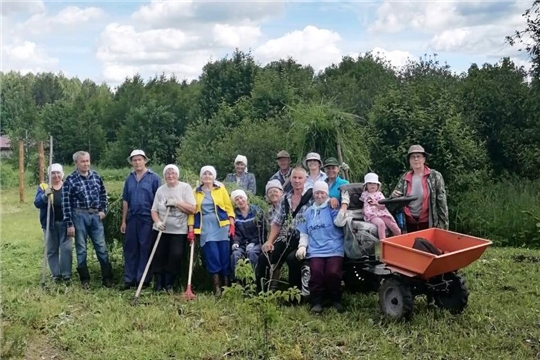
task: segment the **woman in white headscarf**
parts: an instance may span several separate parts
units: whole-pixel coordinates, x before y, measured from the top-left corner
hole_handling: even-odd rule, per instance
[[[195,200],[191,186],[184,182],[179,181],[179,168],[172,163],[164,167],[163,174],[166,182],[158,188],[155,195],[151,211],[151,215],[154,222],[152,234],[152,243],[156,242],[158,234],[162,232],[161,238],[151,265],[151,271],[155,277],[155,291],[165,290],[171,292],[181,269],[181,264],[188,237],[188,217],[195,212]],[[166,209],[169,208],[169,214],[165,220]]]
[[[56,163],[49,166],[48,171],[48,175],[51,181],[51,188],[47,183],[43,183],[38,186],[37,193],[34,202],[35,207],[40,209],[40,220],[44,235],[47,239],[46,229],[47,219],[48,197],[51,197],[52,203],[52,207],[50,212],[49,229],[49,235],[46,243],[48,264],[54,281],[70,281],[72,273],[72,254],[73,245],[72,238],[67,236],[67,225],[63,222],[62,199],[63,178],[64,176],[62,165]]]
[[[255,177],[253,173],[248,173],[248,162],[246,157],[242,155],[237,155],[234,163],[235,165],[235,173],[231,173],[226,176],[224,182],[235,183],[241,188],[254,194],[256,193],[256,181]]]
[[[208,272],[213,276],[214,292],[214,296],[221,296],[221,285],[229,286],[230,276],[231,271],[230,264],[230,237],[234,237],[235,231],[235,215],[232,203],[227,190],[224,185],[215,180],[217,175],[215,168],[211,166],[202,166],[200,173],[200,177],[202,184],[194,190],[196,205],[194,215],[190,215],[188,221],[189,229],[188,238],[191,242],[195,239],[195,235],[199,235],[200,243]]]

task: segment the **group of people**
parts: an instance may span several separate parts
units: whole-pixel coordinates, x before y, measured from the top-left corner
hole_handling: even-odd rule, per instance
[[[319,154],[312,152],[307,154],[301,166],[292,167],[290,154],[283,150],[278,153],[276,159],[279,169],[265,185],[265,198],[269,205],[268,212],[250,203],[248,194],[256,194],[256,178],[248,169],[246,156],[238,155],[235,160],[235,172],[226,176],[224,182],[236,183],[238,188],[230,193],[222,182],[218,181],[214,166],[203,166],[200,170],[200,185],[195,188],[179,180],[180,169],[172,163],[163,168],[164,185],[158,175],[146,166],[149,160],[143,150],[134,150],[127,159],[134,169],[126,179],[122,195],[123,205],[121,231],[124,235],[124,289],[135,287],[141,281],[152,248],[159,234],[161,238],[150,266],[150,275],[144,279],[144,286],[149,286],[153,277],[155,291],[172,291],[182,266],[185,249],[198,238],[207,271],[212,275],[214,295],[220,296],[223,287],[234,281],[235,267],[240,259],[248,259],[254,269],[258,292],[277,289],[282,264],[287,263],[289,287],[307,288],[312,311],[316,313],[323,311],[323,303],[326,299],[341,313],[341,283],[344,254],[344,227],[350,200],[349,193],[340,189],[349,182],[338,175],[344,165],[330,157],[323,163]],[[60,163],[49,166],[50,186],[42,184],[38,187],[35,202],[47,242],[47,256],[52,277],[56,281],[71,280],[72,240],[74,236],[77,258],[77,270],[83,288],[88,288],[90,278],[86,262],[88,236],[92,242],[101,267],[103,286],[111,287],[112,275],[102,221],[107,213],[107,194],[102,180],[96,172],[90,169],[90,154],[80,151],[72,155],[76,170],[65,178]],[[404,208],[405,224],[402,229],[380,200],[384,198],[377,174],[369,172],[364,178],[364,191],[362,195],[364,220],[377,225],[380,240],[385,238],[387,228],[395,235],[435,227],[448,229],[448,213],[443,175],[425,165],[428,155],[420,145],[412,145],[407,154],[410,170],[401,176],[391,197],[411,195],[417,198]],[[309,281],[303,283],[302,271],[307,267],[309,271]]]

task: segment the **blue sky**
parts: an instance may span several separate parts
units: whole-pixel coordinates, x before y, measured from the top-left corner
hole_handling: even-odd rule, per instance
[[[521,15],[530,5],[532,1],[415,1],[293,2],[275,1],[271,2],[239,0],[235,2],[217,1],[88,1],[84,2],[16,1],[2,0],[2,70],[27,72],[51,71],[116,85],[126,77],[139,72],[145,79],[159,73],[175,74],[179,78],[193,79],[198,77],[204,64],[233,52],[235,48],[246,51],[250,50],[261,64],[289,56],[318,70],[338,61],[345,55],[355,56],[370,51],[379,52],[397,67],[402,66],[409,58],[414,60],[425,54],[438,54],[438,60],[449,63],[455,72],[466,71],[471,63],[494,63],[504,56],[509,56],[520,65],[528,66],[528,61],[517,50],[504,44],[504,37],[524,27],[525,21]]]

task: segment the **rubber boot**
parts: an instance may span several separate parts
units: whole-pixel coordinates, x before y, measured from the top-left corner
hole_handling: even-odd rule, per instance
[[[107,264],[101,268],[102,274],[102,283],[104,287],[110,288],[112,285],[112,280],[113,276],[112,271],[112,265],[109,263]]]
[[[157,274],[154,274],[154,290],[155,292],[159,292],[163,290],[164,286],[164,274],[159,273],[155,273]]]
[[[322,303],[322,299],[320,295],[318,293],[317,295],[311,294],[311,306],[312,306],[310,311],[313,313],[319,314],[320,313],[323,311]]]
[[[230,277],[226,276],[224,276],[223,279],[223,286],[229,287],[231,286],[231,282]]]
[[[169,273],[165,273],[164,276],[164,289],[168,292],[172,292],[173,290],[174,284],[176,280],[176,275]]]
[[[88,269],[85,265],[84,267],[77,267],[77,271],[79,275],[81,283],[82,288],[85,289],[89,289],[90,277]]]
[[[218,274],[213,274],[213,280],[214,296],[219,297],[221,296],[222,290],[221,291],[220,275]]]

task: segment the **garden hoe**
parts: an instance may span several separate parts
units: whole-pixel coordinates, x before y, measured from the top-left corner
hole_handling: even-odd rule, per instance
[[[183,296],[184,299],[188,301],[196,299],[196,295],[192,292],[191,282],[192,276],[193,267],[194,259],[194,254],[195,242],[191,243],[190,258],[189,266],[188,279],[187,287],[185,292]]]
[[[50,215],[51,209],[53,205],[53,196],[52,194],[47,197],[47,212],[46,227],[44,248],[44,252],[42,266],[42,271],[41,288],[44,289],[46,282],[46,275],[47,253],[47,245],[49,241],[50,235]],[[49,170],[51,166],[53,159],[53,139],[51,135],[50,139],[49,158]],[[49,188],[52,188],[52,178],[49,172],[48,177],[48,183]]]
[[[139,284],[134,298],[131,302],[132,307],[133,306],[137,304],[142,288],[144,281],[145,280],[157,248],[159,244],[160,239],[162,235],[162,230],[160,230],[147,263],[143,274]],[[167,217],[168,217],[170,208],[168,207],[167,207],[164,219],[163,218],[163,223],[166,223]]]

